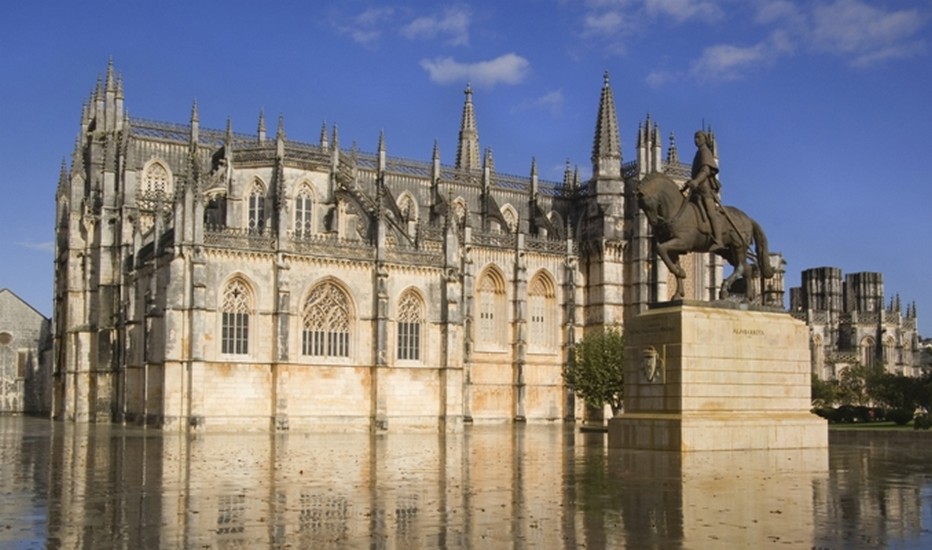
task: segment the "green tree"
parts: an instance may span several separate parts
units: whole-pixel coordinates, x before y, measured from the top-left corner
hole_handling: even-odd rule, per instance
[[[876,386],[885,372],[884,366],[878,364],[868,366],[855,363],[842,371],[839,380],[839,392],[838,401],[844,404],[860,406],[869,406],[874,397],[871,392]]]
[[[619,330],[612,328],[587,333],[575,346],[575,355],[563,369],[563,378],[587,404],[594,407],[603,407],[607,402],[611,407],[613,414],[617,414],[622,408],[624,379],[623,372],[624,338]]]
[[[813,407],[821,408],[833,406],[838,398],[839,391],[837,381],[831,380],[823,381],[815,374],[811,374],[811,398]]]
[[[870,392],[875,401],[890,409],[898,409],[914,411],[919,400],[920,379],[905,376],[901,374],[884,373],[879,378]]]

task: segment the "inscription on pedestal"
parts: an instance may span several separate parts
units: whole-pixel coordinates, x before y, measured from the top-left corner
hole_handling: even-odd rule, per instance
[[[739,311],[725,308],[686,305],[650,311],[629,321],[626,332],[624,412],[609,422],[609,446],[636,449],[687,451],[712,450],[825,448],[827,444],[826,422],[810,413],[810,365],[806,325],[785,314],[760,311]]]

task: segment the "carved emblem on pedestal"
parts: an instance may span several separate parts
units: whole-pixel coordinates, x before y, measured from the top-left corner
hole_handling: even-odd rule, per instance
[[[648,382],[655,383],[664,383],[664,359],[652,345],[643,349],[641,353],[641,368],[644,375]]]

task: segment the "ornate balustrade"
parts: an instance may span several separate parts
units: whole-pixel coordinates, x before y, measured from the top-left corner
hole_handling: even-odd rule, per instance
[[[204,239],[205,245],[235,249],[241,249],[257,251],[267,251],[275,249],[275,238],[270,235],[268,230],[260,230],[240,228],[208,226],[205,230]]]

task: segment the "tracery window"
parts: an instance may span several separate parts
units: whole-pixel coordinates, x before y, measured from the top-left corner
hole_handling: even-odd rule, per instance
[[[418,217],[418,211],[416,203],[410,194],[406,193],[400,197],[398,206],[405,222],[412,221],[416,221]]]
[[[249,231],[260,233],[264,230],[265,224],[265,190],[259,182],[255,182],[249,196],[248,203],[248,216],[247,227]]]
[[[545,273],[539,273],[531,280],[528,289],[529,335],[529,343],[531,347],[539,349],[552,348],[556,342],[555,333],[557,311],[556,306],[554,287],[551,279]]]
[[[295,199],[295,211],[294,234],[299,237],[305,237],[312,234],[312,210],[313,206],[312,197],[310,192],[306,187],[301,189]]]
[[[344,292],[334,283],[329,281],[319,285],[312,290],[305,303],[303,314],[302,354],[307,356],[330,357],[349,357],[350,328],[352,317],[349,300]]]
[[[458,226],[462,226],[465,222],[467,214],[467,209],[465,201],[462,197],[457,197],[452,203],[452,208],[453,214]]]
[[[502,228],[503,230],[512,233],[516,231],[517,225],[517,214],[510,205],[506,205],[502,210],[502,215],[507,225],[507,228]]]
[[[248,286],[242,280],[234,279],[228,284],[224,290],[221,309],[222,313],[222,335],[221,339],[222,353],[227,354],[248,354],[250,312],[252,308],[252,294]]]
[[[893,368],[899,361],[896,355],[896,348],[894,339],[888,335],[883,342],[883,357],[884,365],[888,370]]]
[[[875,360],[875,342],[873,338],[865,337],[860,341],[860,361],[863,366],[868,367],[873,367]]]
[[[167,197],[172,194],[170,175],[166,167],[161,162],[155,161],[146,168],[143,178],[142,193],[144,198],[155,198],[156,196]]]
[[[505,318],[505,296],[504,281],[500,274],[494,269],[488,269],[480,279],[477,292],[478,318],[476,339],[478,344],[483,345],[499,346],[504,344]]]
[[[815,334],[811,341],[812,372],[823,378],[826,377],[824,359],[824,354],[823,339],[821,335]]]
[[[421,357],[420,353],[423,318],[423,305],[421,300],[415,292],[409,290],[404,293],[399,301],[397,319],[398,334],[397,339],[397,359],[419,361]]]

